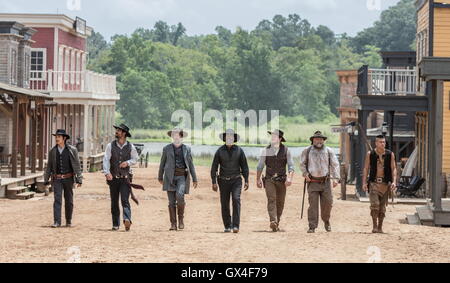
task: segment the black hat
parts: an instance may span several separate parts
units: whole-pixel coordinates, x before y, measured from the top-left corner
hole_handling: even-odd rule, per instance
[[[321,138],[325,140],[325,141],[329,138],[325,136],[324,136],[321,131],[317,131],[310,139],[310,140],[312,143],[314,139],[317,138]]]
[[[170,131],[167,133],[169,137],[172,137],[172,133],[179,133],[179,134],[181,138],[185,138],[188,137],[188,133],[186,132],[182,129],[178,128],[174,128],[174,129]]]
[[[116,129],[119,129],[123,131],[124,132],[126,132],[126,136],[130,138],[132,137],[130,133],[130,131],[129,127],[124,124],[120,124],[120,126],[112,126]]]
[[[280,130],[277,129],[272,132],[270,130],[268,133],[271,135],[276,135],[280,137],[282,142],[286,142],[286,141],[284,137],[284,132]]]
[[[226,136],[229,135],[234,135],[234,141],[235,143],[239,141],[240,140],[240,136],[236,133],[235,132],[235,131],[231,129],[227,129],[229,130],[225,130],[227,131],[219,135],[219,138],[225,142],[226,140]]]
[[[62,129],[58,129],[55,134],[52,135],[55,136],[63,136],[67,138],[69,140],[70,138],[70,134],[69,136],[66,132],[66,130]]]

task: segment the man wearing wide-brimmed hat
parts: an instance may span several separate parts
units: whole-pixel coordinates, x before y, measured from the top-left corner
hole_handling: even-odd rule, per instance
[[[309,205],[308,214],[309,228],[308,233],[314,233],[318,226],[319,218],[319,203],[321,217],[325,225],[325,230],[331,233],[331,228],[330,219],[333,202],[332,189],[336,187],[340,178],[339,163],[336,155],[333,150],[325,145],[327,138],[318,130],[310,139],[312,145],[303,151],[300,164],[301,170],[308,184],[308,191]]]
[[[242,148],[236,145],[240,138],[238,134],[231,129],[230,129],[223,133],[218,137],[225,142],[225,145],[219,148],[215,154],[211,170],[212,186],[213,191],[217,192],[220,187],[220,196],[222,211],[222,217],[226,234],[232,231],[239,234],[240,226],[241,196],[242,186],[242,177],[244,177],[245,183],[244,188],[247,192],[249,188],[249,184],[248,180],[249,176],[249,170],[246,156]],[[230,197],[232,198],[233,214],[230,213]],[[219,168],[220,167],[219,175],[217,175]]]
[[[120,198],[123,210],[123,220],[126,231],[129,231],[132,223],[131,218],[131,207],[129,199],[132,192],[130,187],[132,175],[131,165],[132,166],[137,163],[139,156],[134,145],[128,142],[126,138],[131,138],[130,129],[124,123],[118,126],[114,126],[116,133],[115,132],[116,139],[107,145],[103,162],[103,173],[105,174],[107,182],[110,188],[111,202],[111,209],[113,226],[112,230],[116,231],[120,229],[120,215],[119,200]]]
[[[196,173],[191,152],[191,148],[184,144],[183,143],[183,138],[185,138],[189,135],[182,129],[176,128],[168,132],[168,136],[172,138],[172,143],[163,148],[158,177],[160,184],[163,185],[163,191],[167,191],[169,202],[169,213],[171,225],[170,231],[183,230],[185,227],[184,220],[185,208],[186,204],[185,199],[185,195],[190,193],[190,176],[192,179],[194,188],[197,188],[198,184]],[[178,215],[178,228],[177,225],[177,213]]]
[[[52,136],[55,136],[56,146],[51,149],[48,155],[48,162],[44,176],[44,181],[48,186],[51,177],[54,196],[54,203],[53,207],[54,213],[54,223],[51,227],[56,228],[61,227],[61,221],[62,199],[64,194],[65,208],[66,227],[71,227],[72,223],[73,207],[73,187],[76,182],[77,187],[81,187],[83,178],[80,163],[78,152],[76,148],[68,144],[67,141],[70,140],[70,136],[64,129],[60,129]]]
[[[268,132],[271,136],[271,144],[262,151],[257,168],[257,184],[258,188],[265,188],[268,201],[268,209],[270,221],[270,227],[273,231],[278,233],[282,214],[284,209],[287,187],[291,186],[293,177],[295,171],[294,164],[290,150],[282,143],[286,142],[283,131],[279,130],[275,130],[272,132]],[[266,177],[262,176],[262,175],[265,166],[266,168]]]

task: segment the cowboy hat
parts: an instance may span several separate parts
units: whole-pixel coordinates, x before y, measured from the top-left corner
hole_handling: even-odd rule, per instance
[[[69,136],[66,132],[66,130],[62,129],[58,129],[55,134],[51,134],[54,136],[63,136],[67,138],[69,140],[70,138],[70,134]]]
[[[181,138],[185,138],[188,137],[188,133],[186,132],[182,129],[178,128],[174,128],[174,129],[170,131],[167,133],[169,137],[172,137],[172,133],[179,133],[179,134]]]
[[[311,136],[310,140],[312,143],[314,139],[317,138],[321,138],[325,140],[325,141],[329,138],[325,136],[324,136],[321,131],[316,131],[312,137]]]
[[[280,130],[277,129],[271,132],[272,131],[268,131],[268,133],[271,135],[276,135],[280,137],[282,142],[286,142],[286,141],[284,137],[284,132]]]
[[[130,138],[132,137],[130,133],[130,131],[129,127],[124,124],[120,124],[119,126],[112,126],[116,129],[119,129],[126,133],[126,136]]]
[[[239,141],[240,140],[240,136],[236,133],[235,132],[234,130],[230,129],[227,130],[223,133],[219,135],[219,138],[225,142],[226,140],[226,136],[229,135],[234,135],[234,141],[235,143]]]

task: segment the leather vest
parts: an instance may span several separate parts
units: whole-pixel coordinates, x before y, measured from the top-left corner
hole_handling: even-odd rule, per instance
[[[384,156],[384,182],[387,183],[392,182],[392,170],[391,166],[392,152],[388,150],[386,150]],[[377,167],[378,155],[375,150],[373,150],[370,155],[370,167],[369,182],[375,182],[377,177]]]
[[[281,144],[277,156],[267,156],[266,159],[266,174],[270,177],[275,176],[273,175],[282,176],[286,176],[287,174],[286,165],[287,167],[287,147]],[[266,150],[270,150],[270,146],[266,148],[268,149]]]
[[[126,146],[125,145],[122,149],[117,145],[117,141],[113,141],[111,144],[111,154],[110,165],[111,163],[110,171],[113,177],[129,177],[130,175],[130,167],[124,168],[120,168],[120,164],[131,159],[131,154],[132,148],[131,143],[128,142]]]

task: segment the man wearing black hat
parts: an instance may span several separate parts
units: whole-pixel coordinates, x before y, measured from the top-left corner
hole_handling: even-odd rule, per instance
[[[52,186],[54,193],[54,203],[53,207],[54,213],[54,223],[51,227],[56,228],[61,227],[62,198],[64,194],[65,206],[66,227],[71,227],[72,223],[73,207],[73,191],[74,183],[76,183],[78,188],[81,187],[83,178],[77,149],[66,142],[70,139],[70,137],[65,130],[61,129],[54,134],[56,142],[56,146],[51,149],[48,155],[48,162],[44,176],[44,181],[47,186],[51,177],[52,182]]]
[[[192,175],[193,185],[197,189],[198,183],[195,168],[194,166],[190,147],[183,144],[183,138],[187,137],[187,133],[181,129],[175,129],[167,133],[172,139],[172,143],[164,147],[161,160],[158,177],[160,184],[163,185],[163,191],[167,191],[169,202],[169,211],[171,226],[170,230],[175,231],[178,229],[182,230],[185,228],[184,221],[184,215],[186,203],[185,200],[185,195],[190,193],[190,178]],[[177,225],[177,213],[178,215],[178,228]]]
[[[240,226],[241,194],[242,188],[242,176],[244,177],[245,183],[244,188],[246,192],[249,188],[249,170],[247,160],[244,151],[236,145],[240,138],[233,130],[228,130],[219,136],[225,143],[225,145],[219,148],[214,157],[211,172],[212,184],[212,189],[216,192],[220,189],[220,196],[222,211],[222,216],[226,234],[232,231],[239,234]],[[232,198],[233,212],[233,216],[230,215],[230,197]],[[218,176],[217,174],[220,165],[220,172]]]
[[[314,233],[318,226],[319,218],[319,203],[321,217],[325,225],[325,230],[331,233],[331,228],[330,219],[333,202],[332,188],[336,187],[340,178],[339,163],[333,150],[325,145],[327,138],[319,130],[310,139],[313,145],[304,150],[301,156],[301,170],[308,184],[308,193],[309,205],[308,214],[309,228],[308,233]]]
[[[284,208],[287,187],[291,186],[294,173],[295,172],[293,160],[290,151],[282,142],[286,142],[283,131],[279,130],[276,130],[268,133],[272,136],[270,145],[262,151],[257,170],[257,184],[258,188],[265,188],[268,201],[268,209],[270,220],[270,227],[273,232],[278,232],[281,218]],[[262,176],[264,167],[266,167],[266,177]]]
[[[124,224],[126,231],[129,231],[132,223],[131,218],[131,208],[129,199],[131,194],[131,181],[132,175],[131,166],[137,163],[139,156],[136,149],[133,144],[129,143],[126,139],[131,137],[129,128],[126,125],[122,124],[119,126],[113,126],[116,130],[116,140],[107,145],[103,163],[103,171],[106,177],[107,182],[110,188],[111,202],[111,207],[113,227],[112,230],[115,231],[119,230],[120,226],[120,217],[119,198],[120,198],[123,210],[123,214]]]

